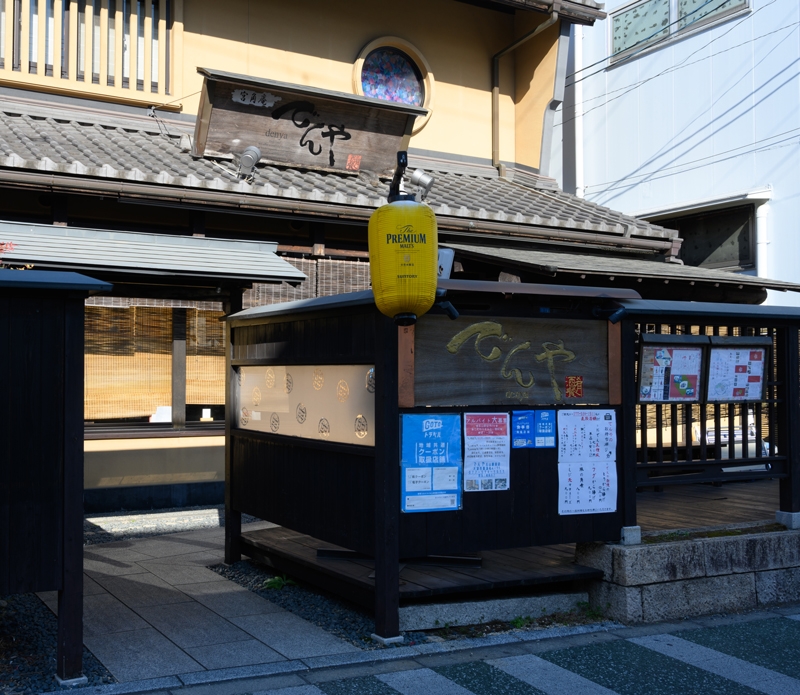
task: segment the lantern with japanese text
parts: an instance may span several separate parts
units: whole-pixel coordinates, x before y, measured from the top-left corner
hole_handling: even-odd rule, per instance
[[[410,325],[433,306],[436,294],[438,263],[438,246],[437,225],[434,213],[428,205],[417,202],[413,194],[400,193],[399,187],[407,162],[406,152],[399,152],[397,169],[390,188],[389,203],[376,210],[370,218],[368,235],[372,288],[377,308],[384,314],[394,319],[398,325]]]

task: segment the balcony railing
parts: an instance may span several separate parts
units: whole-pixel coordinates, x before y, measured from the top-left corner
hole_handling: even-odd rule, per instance
[[[174,56],[179,54],[177,43],[181,40],[182,20],[182,0],[0,0],[0,82],[7,85],[60,93],[76,93],[106,100],[159,105],[170,103],[176,93]]]

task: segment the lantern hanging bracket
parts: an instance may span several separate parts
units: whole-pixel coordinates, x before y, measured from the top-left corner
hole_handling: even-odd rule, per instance
[[[397,165],[389,189],[388,202],[391,203],[397,201],[406,200],[415,201],[415,196],[401,191],[403,177],[408,165],[408,158],[407,151],[397,151]]]

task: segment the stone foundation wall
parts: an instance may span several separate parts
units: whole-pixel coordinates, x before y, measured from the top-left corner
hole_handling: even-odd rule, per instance
[[[593,583],[589,593],[590,606],[605,611],[607,617],[626,623],[651,622],[748,609],[800,600],[800,531],[775,532],[626,546],[615,544],[596,543],[578,544],[576,551],[576,562],[604,571],[604,579]]]

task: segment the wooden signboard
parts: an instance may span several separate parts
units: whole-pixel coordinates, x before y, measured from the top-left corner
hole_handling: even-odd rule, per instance
[[[462,316],[454,321],[442,316],[426,315],[419,320],[415,328],[414,398],[416,406],[503,405],[514,407],[538,404],[568,405],[585,403],[604,404],[609,402],[608,351],[608,325],[606,321]]]
[[[428,113],[422,108],[296,85],[198,68],[205,78],[196,126],[193,155],[198,156],[238,156],[249,146],[259,147],[263,161],[307,168],[357,173],[362,170],[389,176],[396,166],[396,151],[407,149],[415,117]]]

